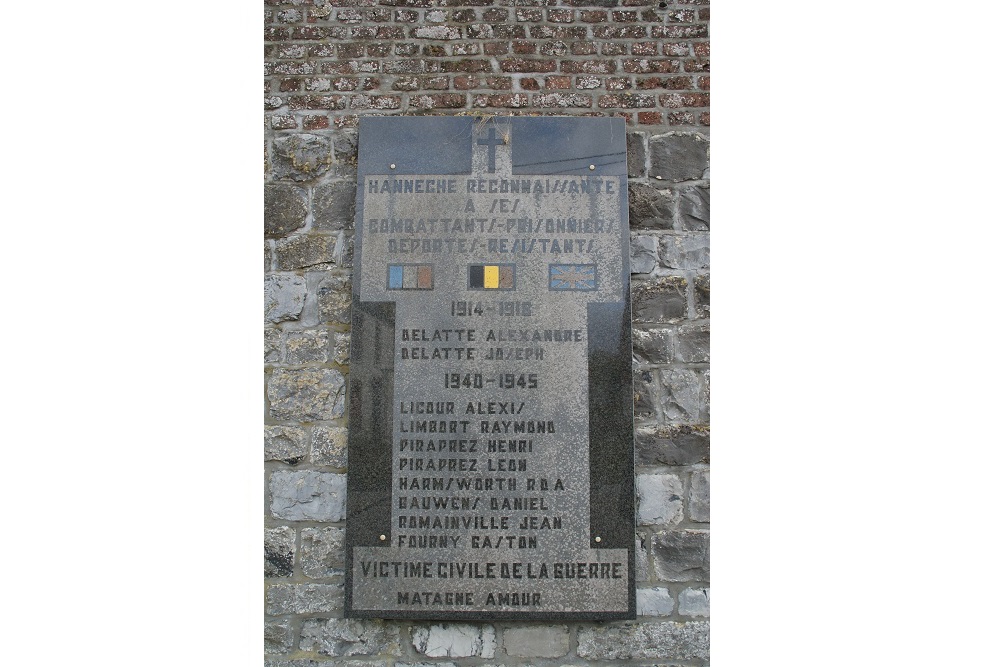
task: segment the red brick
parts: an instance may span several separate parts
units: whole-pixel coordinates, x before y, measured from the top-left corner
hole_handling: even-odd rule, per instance
[[[564,60],[561,63],[561,71],[565,73],[609,74],[616,72],[616,62],[612,60],[588,60],[584,61]]]
[[[360,82],[358,78],[348,77],[338,77],[330,82],[333,89],[339,91],[349,91],[356,90],[358,87]]]
[[[521,58],[512,58],[499,61],[502,72],[536,73],[553,72],[557,69],[555,60],[541,60]]]
[[[405,91],[412,91],[417,90],[421,87],[418,78],[415,76],[404,76],[402,77],[397,77],[393,82],[391,86],[392,90]]]
[[[519,25],[502,24],[494,26],[493,36],[498,39],[504,39],[525,38],[526,34],[524,26]]]
[[[570,89],[572,85],[571,77],[567,76],[547,76],[545,79],[545,88],[556,90]]]
[[[581,40],[588,39],[587,26],[570,27],[561,25],[556,26],[540,25],[536,25],[530,27],[530,34],[533,39],[576,39]]]
[[[510,45],[505,42],[489,42],[483,44],[483,49],[484,55],[496,56],[497,55],[507,55],[510,51]]]
[[[473,106],[478,108],[487,107],[512,108],[523,108],[529,106],[529,98],[527,94],[521,93],[511,93],[507,94],[475,95],[473,101]]]
[[[607,11],[587,10],[583,10],[580,14],[580,21],[588,23],[601,23],[607,21]]]
[[[691,52],[691,47],[689,43],[685,42],[679,42],[675,43],[663,43],[663,55],[668,56],[678,56],[682,57],[689,56]]]
[[[675,73],[680,71],[680,62],[675,60],[649,59],[644,58],[642,59],[625,59],[623,62],[623,68],[625,72],[634,73]]]
[[[571,47],[571,55],[592,55],[597,53],[597,45],[593,42],[572,42]]]
[[[642,94],[611,94],[600,96],[598,100],[598,107],[603,108],[651,108],[656,106],[656,101],[654,95]]]
[[[469,9],[462,10],[456,10],[452,12],[451,19],[453,22],[460,23],[469,23],[476,20],[475,10]]]
[[[602,55],[610,56],[625,55],[628,51],[628,47],[626,44],[619,42],[606,42],[601,45]]]
[[[674,93],[672,94],[665,94],[660,96],[660,105],[667,108],[696,107],[705,107],[709,106],[709,95],[704,93]]]
[[[584,90],[595,89],[600,86],[602,79],[596,76],[588,75],[589,76],[576,77],[576,85],[577,89]]]
[[[639,124],[662,124],[662,114],[658,112],[643,111],[645,112],[638,112],[638,120]]]
[[[486,72],[491,72],[491,63],[487,60],[480,60],[467,59],[463,60],[447,60],[440,63],[441,72],[463,72],[467,73]]]
[[[536,8],[517,8],[515,11],[516,20],[520,22],[541,22],[543,19],[543,10]]]
[[[315,73],[315,67],[312,63],[306,62],[279,62],[274,67],[274,73],[278,74],[295,75],[308,75]]]
[[[685,61],[684,66],[685,72],[706,72],[710,71],[710,64],[708,60],[698,60],[694,61]]]
[[[334,34],[333,30],[329,28],[318,27],[314,26],[293,27],[291,38],[297,40],[320,40],[332,38]]]
[[[706,125],[706,126],[710,125],[710,112],[704,112],[700,114],[699,121],[701,125]]]
[[[632,83],[629,77],[608,77],[605,81],[605,86],[607,90],[624,90],[632,88]]]
[[[466,106],[466,95],[455,93],[437,93],[439,94],[428,95],[410,96],[410,108],[428,109],[435,108],[462,108]]]
[[[710,76],[702,76],[698,78],[698,88],[702,90],[710,90]]]
[[[651,37],[656,38],[678,39],[699,38],[708,38],[708,30],[707,25],[657,25],[652,27],[651,32]]]
[[[573,23],[573,9],[550,9],[548,12],[547,21],[553,23]]]
[[[697,57],[701,57],[706,58],[710,56],[710,42],[694,42],[694,55]]]
[[[532,96],[532,105],[545,108],[550,107],[569,108],[591,108],[593,104],[592,96],[578,93],[573,94],[555,93],[550,93],[546,94],[536,94]]]
[[[449,85],[449,78],[446,76],[438,76],[434,77],[424,77],[420,79],[421,85],[420,87],[426,90],[447,90]]]
[[[463,43],[457,43],[450,45],[451,55],[455,56],[476,55],[480,54],[480,47],[479,43],[473,42],[467,42]]]
[[[366,91],[370,91],[379,88],[380,84],[380,79],[376,77],[365,77],[361,79],[361,88]]]
[[[694,113],[683,111],[679,111],[677,112],[672,112],[668,114],[668,121],[670,125],[691,125],[695,124]]]
[[[486,78],[486,87],[495,90],[512,90],[512,77],[495,76]]]
[[[673,10],[666,13],[668,21],[672,23],[693,23],[696,19],[696,14],[695,10]]]
[[[270,119],[272,129],[278,130],[283,129],[296,129],[297,125],[294,117],[290,115],[273,115]]]
[[[289,108],[293,110],[341,110],[346,108],[347,100],[342,96],[317,96],[308,95],[304,96],[293,96],[288,99]]]
[[[422,47],[422,55],[425,56],[435,58],[445,57],[447,54],[444,46],[440,45],[426,45]]]
[[[509,19],[509,12],[507,9],[495,8],[491,8],[483,11],[483,16],[482,14],[483,21],[490,23],[506,23]]]
[[[406,9],[395,9],[394,20],[401,23],[413,23],[417,21],[419,17],[419,13],[417,11]]]
[[[367,55],[370,57],[379,58],[389,56],[392,49],[392,44],[388,42],[380,43],[369,44],[367,47]]]
[[[537,79],[530,77],[526,77],[519,79],[520,89],[525,90],[536,91],[541,89],[541,85]]]
[[[277,57],[280,59],[298,59],[306,57],[308,51],[306,45],[298,44],[278,44]],[[329,55],[333,55],[332,51]]]
[[[480,83],[480,77],[468,75],[455,76],[453,80],[454,88],[457,90],[470,90],[479,87]]]
[[[291,37],[290,36],[289,30],[285,28],[267,27],[264,32],[264,42],[271,42],[287,40]]]
[[[351,115],[337,115],[333,120],[335,127],[340,128],[350,128],[357,127],[358,123],[358,119],[357,116]]]
[[[623,11],[611,11],[613,21],[618,22],[635,22],[639,20],[638,14],[635,10]]]
[[[337,45],[337,57],[342,59],[357,58],[363,57],[365,53],[365,44],[361,43],[346,43]]]
[[[300,89],[300,80],[295,78],[282,78],[279,82],[279,92],[298,92]]]
[[[698,13],[698,19],[701,21],[706,21],[706,22],[710,20],[710,8],[701,8]]]
[[[394,95],[355,95],[350,98],[350,107],[353,109],[374,109],[378,110],[385,109],[398,109],[401,105],[401,97]]]
[[[308,130],[325,129],[330,125],[328,116],[307,116],[303,118],[303,129]]]
[[[650,42],[636,42],[631,45],[631,53],[635,55],[657,55],[659,42],[652,41]]]
[[[330,79],[326,78],[311,77],[304,80],[304,87],[306,92],[329,91],[332,87]]]
[[[537,50],[537,44],[533,42],[524,40],[517,40],[512,43],[512,49],[515,54],[535,54]]]
[[[594,27],[594,37],[601,39],[642,39],[648,37],[647,28],[643,25],[625,25],[623,26],[598,26]]]

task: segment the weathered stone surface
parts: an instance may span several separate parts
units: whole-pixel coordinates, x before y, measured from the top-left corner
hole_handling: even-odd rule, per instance
[[[636,274],[650,273],[659,266],[658,241],[656,237],[644,235],[633,235],[630,240],[630,259],[631,273]]]
[[[273,274],[265,276],[265,321],[273,323],[298,319],[305,303],[306,291],[306,283],[302,277],[294,275],[277,275]]]
[[[468,657],[493,658],[495,653],[496,641],[494,628],[489,625],[479,625],[448,623],[412,628],[412,642],[416,651],[430,657]]]
[[[658,375],[656,370],[644,369],[633,369],[633,394],[634,416],[636,420],[656,418],[656,409],[654,399],[654,388],[658,382]]]
[[[351,317],[351,286],[349,277],[332,275],[323,279],[318,288],[317,293],[320,320],[325,322],[330,321],[340,323],[349,324]]]
[[[332,426],[315,426],[312,433],[311,458],[313,464],[343,468],[347,467],[347,442],[348,430],[342,427]]]
[[[308,208],[306,191],[302,188],[285,184],[269,183],[264,185],[264,220],[266,237],[277,237],[284,236],[304,226],[306,221]]]
[[[707,471],[698,471],[692,473],[689,503],[689,516],[693,522],[706,522],[710,521],[710,473]]]
[[[667,588],[658,587],[656,588],[640,588],[636,590],[637,608],[637,616],[668,616],[672,614],[674,605],[674,601]]]
[[[660,238],[659,256],[665,267],[669,268],[690,270],[707,268],[709,264],[710,250],[708,234],[685,234],[664,236]]]
[[[300,659],[298,660],[282,660],[266,659],[263,667],[330,667],[331,663],[326,660],[320,661]],[[348,660],[336,663],[336,667],[385,667],[385,660]]]
[[[702,392],[701,374],[696,371],[685,369],[663,369],[660,373],[660,388],[656,393],[663,418],[672,421],[679,421],[696,422],[700,420],[703,397]]]
[[[672,351],[673,347],[669,331],[665,329],[644,329],[632,328],[633,354],[634,360],[641,363],[658,364],[670,363],[673,358]]]
[[[272,270],[272,252],[270,244],[268,241],[265,241],[264,250],[264,271],[267,272]]]
[[[709,208],[710,192],[708,186],[696,186],[683,189],[680,195],[678,211],[681,229],[693,231],[706,231],[710,228],[709,219]]]
[[[286,337],[286,352],[288,364],[302,364],[310,362],[326,362],[328,358],[329,339],[327,330],[313,330],[289,332]]]
[[[338,246],[338,236],[305,234],[283,239],[278,239],[275,250],[279,270],[292,270],[301,269],[320,270],[332,268],[339,265]]]
[[[710,459],[710,428],[704,424],[694,425],[673,425],[637,428],[635,432],[636,458],[636,465],[690,465],[700,463],[708,463]]]
[[[646,184],[638,183],[630,183],[628,187],[629,219],[630,228],[647,227],[661,229],[672,229],[674,222],[674,195],[670,190],[660,191]]]
[[[282,135],[274,139],[274,150],[271,157],[272,178],[280,180],[308,181],[321,175],[329,169],[332,163],[330,140],[322,136],[310,134]]]
[[[264,443],[265,461],[272,460],[279,460],[293,465],[305,458],[308,452],[308,448],[305,431],[301,428],[289,426],[265,426],[264,433]]]
[[[710,328],[708,324],[695,324],[687,326],[683,326],[677,331],[675,348],[677,360],[684,363],[708,363],[710,359]]]
[[[271,417],[280,421],[307,421],[327,420],[344,416],[344,377],[338,370],[325,368],[306,368],[304,369],[274,369],[267,388]]]
[[[344,571],[344,543],[345,533],[344,528],[330,527],[320,528],[303,528],[301,532],[301,539],[300,562],[303,573],[309,578],[323,578],[342,575]]]
[[[299,648],[305,651],[315,651],[323,655],[333,656],[377,655],[384,654],[400,656],[399,633],[398,624],[377,620],[363,620],[332,618],[330,619],[307,619],[303,623]]]
[[[689,588],[682,591],[679,596],[679,613],[684,616],[710,616],[710,588]]]
[[[663,323],[679,321],[687,316],[687,282],[683,277],[671,276],[649,280],[633,280],[631,285],[632,315],[634,323]]]
[[[683,484],[678,476],[670,474],[643,475],[636,476],[636,487],[638,498],[637,520],[640,525],[668,524],[677,524],[683,519]]]
[[[264,359],[265,363],[280,363],[282,359],[281,340],[281,330],[273,328],[265,328],[264,333]]]
[[[709,659],[709,626],[707,622],[692,622],[685,623],[666,622],[588,627],[580,629],[577,652],[580,657],[588,659],[622,660],[651,659],[684,660],[703,659]]]
[[[332,584],[275,584],[268,586],[266,596],[266,614],[274,616],[297,614],[340,612],[343,607],[343,593],[344,587],[342,583]]]
[[[295,546],[295,532],[293,528],[286,526],[265,529],[264,550],[265,562],[264,567],[265,577],[271,578],[292,576]]]
[[[265,622],[264,631],[264,652],[267,654],[285,654],[291,652],[294,645],[294,639],[293,630],[289,621],[285,620],[281,621],[273,621]]]
[[[696,315],[697,318],[706,318],[710,317],[710,276],[706,275],[698,275],[694,280],[694,300]]]
[[[311,471],[276,471],[271,474],[270,491],[272,496],[271,511],[275,517],[290,520],[308,520],[336,522],[344,519],[346,491],[346,475],[335,473],[326,473]]]
[[[645,534],[636,536],[636,556],[635,561],[636,581],[641,582],[647,581],[649,577],[649,568],[648,564],[649,556],[649,552]]]
[[[641,177],[645,174],[646,166],[646,158],[645,133],[633,132],[627,134],[627,174],[629,178],[636,178]]]
[[[342,332],[330,332],[331,346],[330,361],[342,365],[347,365],[349,362],[350,348],[350,334]]]
[[[503,630],[503,644],[508,656],[536,658],[550,658],[564,656],[569,652],[569,628],[561,625],[551,626],[537,626],[511,627]]]
[[[657,579],[665,581],[709,581],[710,568],[709,557],[709,532],[705,530],[669,530],[653,534],[652,548],[654,572]]]
[[[649,140],[650,164],[649,176],[673,182],[702,179],[709,165],[709,141],[703,136],[697,133],[679,133],[673,132],[653,137]]]
[[[318,185],[314,188],[312,203],[314,229],[326,231],[339,231],[353,228],[356,203],[356,184],[347,181]]]

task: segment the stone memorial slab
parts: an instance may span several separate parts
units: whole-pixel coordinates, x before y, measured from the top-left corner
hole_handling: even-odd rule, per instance
[[[635,618],[635,545],[627,199],[626,134],[624,120],[603,118],[364,117],[360,119],[349,399],[345,614],[349,617],[455,619],[624,619]]]

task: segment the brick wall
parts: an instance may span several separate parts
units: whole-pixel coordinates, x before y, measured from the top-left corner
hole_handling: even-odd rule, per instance
[[[288,0],[265,1],[265,655],[273,667],[306,667],[350,656],[350,665],[481,664],[602,664],[608,660],[708,665],[709,539],[709,11],[708,0]],[[347,423],[344,404],[348,367],[357,117],[363,114],[494,114],[624,116],[628,125],[636,451],[638,620],[612,623],[460,623],[353,621],[342,619]]]

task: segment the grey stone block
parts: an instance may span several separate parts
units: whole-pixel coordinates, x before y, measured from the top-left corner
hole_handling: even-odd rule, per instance
[[[645,174],[646,168],[646,159],[645,134],[638,132],[632,132],[627,134],[627,174],[629,178],[634,178],[641,177]]]
[[[323,279],[317,290],[317,297],[320,321],[349,324],[351,320],[351,286],[349,277],[332,275]]]
[[[264,550],[265,562],[264,567],[265,577],[271,578],[292,576],[295,547],[295,532],[293,528],[286,526],[265,529]]]
[[[648,580],[649,576],[649,568],[648,563],[649,555],[648,544],[647,546],[645,535],[637,535],[636,540],[636,556],[635,561],[636,581],[643,582]]]
[[[305,651],[315,651],[323,655],[332,656],[383,655],[400,656],[399,629],[397,624],[378,620],[363,620],[333,618],[329,619],[307,619],[303,623],[299,648]]]
[[[632,313],[633,323],[664,323],[675,322],[685,318],[687,314],[687,282],[683,277],[670,276],[651,280],[633,280],[631,284]]]
[[[293,465],[305,458],[308,453],[308,448],[305,431],[301,428],[288,426],[265,426],[264,433],[264,443],[265,461],[278,460]]]
[[[308,211],[307,194],[303,188],[285,184],[270,183],[264,185],[264,228],[266,237],[281,237],[302,228],[305,224]]]
[[[326,362],[328,358],[329,340],[327,330],[312,330],[293,332],[289,332],[286,337],[286,352],[288,364],[302,364],[310,362]]]
[[[636,592],[637,604],[637,615],[649,617],[654,616],[668,616],[673,613],[674,601],[667,588],[657,587],[655,588],[638,588]]]
[[[698,471],[692,473],[689,506],[689,516],[692,521],[699,522],[706,522],[710,521],[710,473],[707,471]]]
[[[312,433],[311,452],[311,459],[314,464],[339,468],[347,468],[347,441],[348,431],[345,427],[329,426],[315,426]]]
[[[274,369],[267,388],[271,418],[281,421],[308,421],[327,420],[344,416],[344,394],[345,378],[338,370],[325,368],[284,369]]]
[[[342,365],[347,365],[349,362],[350,348],[350,334],[342,332],[330,332],[331,348],[330,361]]]
[[[710,359],[710,328],[708,324],[692,324],[694,325],[683,326],[677,331],[675,348],[677,361],[684,363],[708,363]]]
[[[710,588],[688,588],[681,592],[679,596],[679,613],[684,616],[710,616]]]
[[[577,652],[580,657],[593,660],[647,660],[651,659],[670,660],[707,660],[709,656],[709,626],[707,622],[691,622],[684,623],[668,622],[600,626],[580,628]]]
[[[282,621],[266,621],[264,628],[264,652],[267,654],[283,654],[290,653],[294,646],[294,637],[293,630],[289,621],[284,620]]]
[[[303,277],[292,275],[272,275],[265,276],[265,321],[274,323],[297,320],[301,314],[305,302],[306,292],[306,284]]]
[[[328,171],[333,162],[331,152],[330,140],[322,136],[310,134],[293,134],[276,137],[274,141],[274,148],[271,158],[272,177],[277,180],[307,181],[314,179]]]
[[[656,409],[654,395],[655,387],[658,382],[658,374],[656,370],[644,369],[633,369],[633,396],[634,418],[638,420],[656,418]]]
[[[344,587],[342,583],[332,584],[273,584],[267,587],[266,600],[266,614],[274,616],[293,614],[307,614],[341,612],[343,608],[343,593]]]
[[[353,228],[355,214],[357,190],[355,183],[346,181],[315,186],[313,193],[312,207],[313,213],[313,229],[325,231],[339,231]]]
[[[283,239],[279,239],[276,243],[275,251],[279,270],[294,270],[298,269],[321,270],[333,268],[341,264],[339,254],[343,247],[342,243],[338,249],[338,240],[336,236],[306,234]]]
[[[429,657],[476,657],[489,659],[494,657],[496,645],[494,626],[451,623],[414,627],[411,634],[413,647],[416,651]]]
[[[681,229],[693,231],[706,231],[710,228],[709,219],[710,207],[709,209],[710,193],[708,186],[695,186],[681,190],[679,201],[678,211]]]
[[[707,138],[697,133],[682,133],[673,132],[653,137],[649,141],[651,167],[649,171],[649,176],[672,182],[702,179],[709,166],[709,142]]]
[[[264,333],[264,359],[265,363],[279,363],[282,361],[281,338],[281,330],[274,328],[265,328]]]
[[[637,518],[639,525],[670,525],[679,523],[683,517],[683,484],[678,476],[671,474],[662,474],[650,475],[642,474],[636,476],[636,486],[638,501]]]
[[[508,656],[536,658],[551,658],[565,656],[569,651],[569,627],[559,625],[553,626],[536,626],[511,627],[503,629],[503,645]]]
[[[643,235],[633,235],[630,241],[630,257],[631,273],[636,274],[644,274],[652,272],[659,264],[658,241],[656,237]]]
[[[295,521],[300,520],[309,520],[335,522],[344,520],[346,489],[346,475],[335,473],[326,473],[311,471],[274,471],[271,476],[270,482],[271,502],[271,512],[277,518]]]
[[[330,527],[320,528],[303,528],[301,532],[301,543],[300,560],[302,571],[308,578],[323,578],[344,575],[344,545],[345,533],[344,528]]]
[[[633,358],[640,363],[659,364],[670,363],[673,359],[672,351],[673,347],[669,331],[665,329],[644,329],[632,328]]]
[[[653,427],[641,427],[635,430],[636,465],[667,465],[678,466],[710,462],[710,428],[703,423],[693,425],[672,425]]]
[[[292,660],[270,659],[265,659],[264,667],[330,667],[331,662],[326,660],[320,661],[302,659]],[[385,662],[381,660],[376,661],[358,660],[349,660],[336,663],[337,667],[385,667]]]
[[[687,369],[662,369],[660,373],[660,387],[656,393],[663,418],[673,421],[699,422],[703,400],[703,391],[700,372]]]
[[[706,318],[710,317],[710,277],[707,275],[700,275],[695,277],[694,281],[694,299],[696,315],[697,318]]]
[[[630,227],[639,228],[673,229],[675,215],[674,211],[675,195],[671,190],[660,191],[647,184],[639,183],[629,183],[628,188],[629,222]]]
[[[271,271],[272,265],[272,253],[271,248],[269,242],[265,241],[264,250],[264,271],[266,272]]]
[[[710,570],[709,555],[709,532],[705,530],[670,530],[654,533],[652,545],[654,575],[661,581],[709,581]]]
[[[665,267],[674,269],[693,270],[708,268],[710,261],[710,246],[708,234],[693,233],[689,234],[664,236],[660,238],[660,250],[659,255]]]

